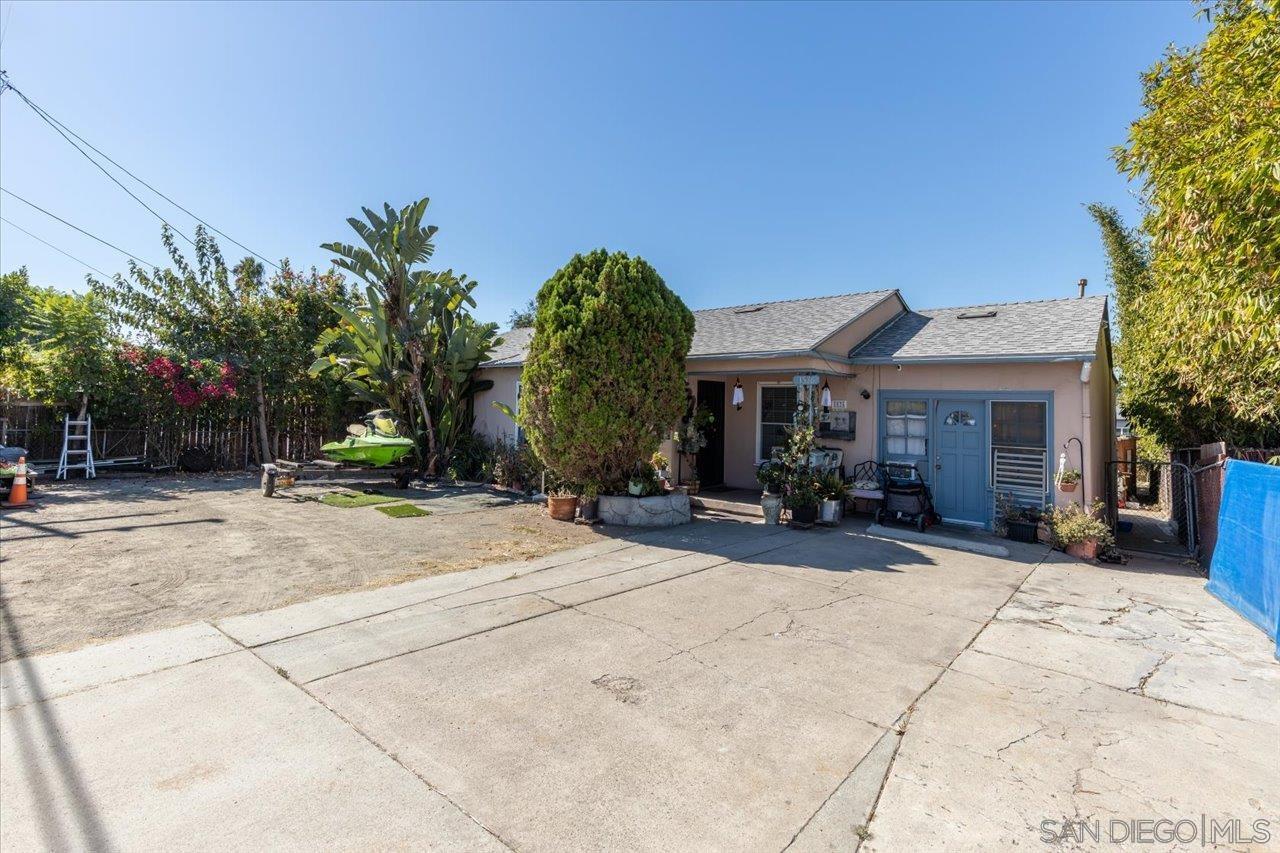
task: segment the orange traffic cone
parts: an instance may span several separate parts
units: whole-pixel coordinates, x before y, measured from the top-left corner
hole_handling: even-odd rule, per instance
[[[8,499],[0,503],[4,508],[15,508],[29,505],[27,485],[27,469],[25,457],[20,457],[17,464],[17,471],[10,490]]]

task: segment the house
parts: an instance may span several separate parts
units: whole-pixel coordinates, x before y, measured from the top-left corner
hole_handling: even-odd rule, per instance
[[[938,511],[950,522],[990,527],[997,493],[1011,493],[1024,503],[1065,503],[1104,496],[1105,464],[1114,457],[1115,388],[1106,297],[1083,297],[913,311],[897,289],[695,311],[696,332],[686,361],[689,393],[716,413],[716,422],[696,463],[703,487],[758,488],[754,470],[780,442],[796,408],[798,383],[819,383],[830,404],[823,411],[817,444],[842,450],[846,472],[865,459],[914,463],[931,486]],[[476,430],[494,438],[518,439],[517,428],[491,402],[517,403],[520,371],[532,330],[516,328],[481,369],[494,386],[476,398]],[[1054,486],[1055,470],[1063,466],[1084,471],[1083,487],[1070,494]]]

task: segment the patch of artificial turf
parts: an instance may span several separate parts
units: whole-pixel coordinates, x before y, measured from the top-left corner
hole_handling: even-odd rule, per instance
[[[412,504],[398,504],[391,506],[381,506],[375,507],[378,511],[393,518],[423,517],[431,515],[430,511],[422,509]]]
[[[329,506],[341,508],[354,508],[392,502],[399,499],[382,495],[347,492],[332,492],[320,498],[321,502]]]

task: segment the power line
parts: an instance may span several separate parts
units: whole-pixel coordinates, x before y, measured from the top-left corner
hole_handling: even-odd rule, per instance
[[[20,91],[5,80],[6,88],[16,93],[41,118],[91,163],[112,181],[165,225],[194,246],[195,242],[175,226],[170,223],[162,216],[134,193],[78,145],[46,115]]]
[[[66,134],[69,134],[117,168],[147,188],[160,197],[222,237],[274,268],[280,270],[280,266],[262,255],[236,240],[201,218],[123,166],[89,142],[69,127],[30,100],[25,94],[18,90],[6,81],[6,85],[16,93],[43,119],[66,138]],[[160,216],[153,211],[151,212],[158,217]],[[101,169],[103,168],[90,158]],[[81,150],[82,154],[86,153]]]
[[[71,259],[93,271],[105,278],[111,278],[111,276],[52,244],[35,235],[4,217],[0,215],[0,220],[39,242]]]
[[[89,232],[34,203],[0,186],[0,191],[11,196],[19,201],[106,246],[111,248],[139,263],[154,269],[158,267],[139,258],[135,255]]]

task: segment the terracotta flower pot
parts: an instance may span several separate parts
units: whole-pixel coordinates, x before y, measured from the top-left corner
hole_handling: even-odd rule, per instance
[[[548,496],[548,511],[551,518],[561,521],[574,521],[578,504],[578,497],[571,495],[566,496]]]
[[[1078,482],[1063,482],[1059,484],[1059,490],[1063,492],[1073,492],[1077,489]]]
[[[1089,560],[1096,559],[1099,548],[1097,540],[1090,538],[1077,543],[1072,543],[1066,546],[1065,550],[1068,555],[1078,559]]]

